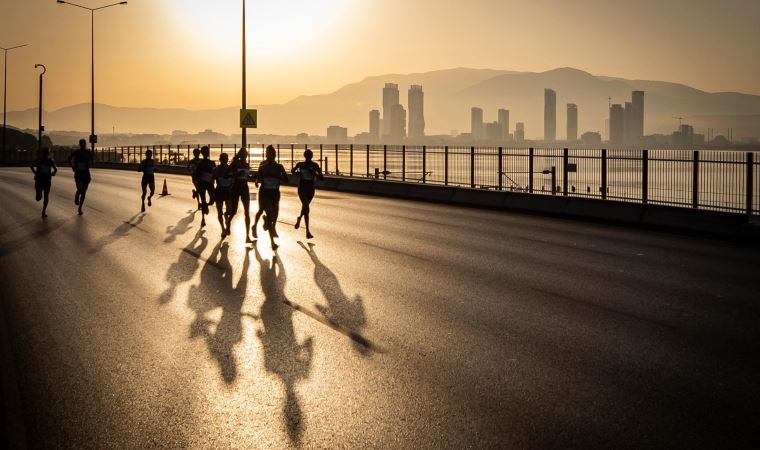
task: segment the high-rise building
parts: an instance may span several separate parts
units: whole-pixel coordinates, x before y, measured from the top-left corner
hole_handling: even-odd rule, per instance
[[[632,144],[639,140],[635,138],[634,134],[635,122],[637,119],[637,115],[634,109],[632,102],[625,102],[625,106],[624,108],[625,112],[624,125],[624,140],[626,144]]]
[[[391,122],[392,124],[391,111],[393,106],[399,104],[399,92],[398,85],[394,83],[386,83],[384,88],[383,88],[382,135],[389,135],[391,132]]]
[[[571,104],[567,104],[567,131],[566,140],[570,142],[577,141],[578,137],[578,109],[576,104],[569,103]]]
[[[488,141],[495,142],[503,140],[503,134],[502,125],[498,122],[485,123],[485,136]]]
[[[327,138],[328,142],[333,143],[343,143],[347,142],[348,132],[347,128],[337,126],[329,126],[327,129]]]
[[[471,110],[471,132],[473,140],[480,140],[484,138],[483,111],[482,109],[474,106]]]
[[[614,145],[622,145],[625,141],[625,110],[621,104],[614,104],[610,106],[609,119],[609,142]]]
[[[583,146],[587,148],[596,148],[601,147],[602,143],[602,138],[600,133],[596,132],[586,132],[581,135],[581,141]]]
[[[407,116],[405,108],[401,104],[396,104],[392,106],[390,113],[390,132],[389,136],[396,139],[403,139],[406,135],[406,124]]]
[[[545,89],[545,98],[544,121],[544,141],[556,141],[556,92],[551,89]]]
[[[506,109],[498,109],[498,122],[501,127],[501,139],[503,140],[508,139],[509,135],[510,112]]]
[[[408,134],[410,138],[423,138],[425,134],[424,105],[424,93],[421,85],[412,85],[408,91],[408,110],[409,116],[408,120],[409,124],[408,129]]]
[[[644,91],[633,91],[632,96],[632,104],[634,113],[636,116],[632,130],[634,139],[634,143],[640,142],[644,135]]]
[[[524,141],[525,137],[525,127],[523,122],[517,122],[516,125],[514,136],[515,140],[519,142]]]
[[[371,110],[369,114],[369,138],[375,141],[378,141],[380,137],[380,110]]]

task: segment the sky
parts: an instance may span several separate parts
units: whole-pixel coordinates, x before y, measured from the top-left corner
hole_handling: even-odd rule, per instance
[[[457,67],[488,68],[535,72],[570,66],[598,75],[679,82],[708,91],[735,91],[760,95],[760,0],[260,0],[247,0],[248,16],[248,105],[282,103],[300,95],[329,93],[349,83],[384,73],[409,73]],[[118,106],[209,109],[241,104],[241,0],[130,0],[128,5],[104,9],[95,14],[96,102]],[[38,93],[36,63],[46,64],[44,109],[52,110],[90,100],[90,12],[50,0],[0,0],[0,46],[8,47],[29,42],[30,46],[8,53],[8,110],[36,107]],[[109,0],[78,0],[79,4],[94,7],[110,4]]]

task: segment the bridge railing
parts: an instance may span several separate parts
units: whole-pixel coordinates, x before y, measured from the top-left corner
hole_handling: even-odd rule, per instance
[[[311,148],[327,175],[493,190],[523,192],[542,195],[571,196],[722,211],[750,215],[760,215],[760,151],[680,150],[637,150],[448,146],[327,144],[273,144],[277,150],[278,159],[288,170],[301,159],[304,149]],[[144,158],[145,150],[152,149],[158,164],[186,166],[196,145],[154,145],[98,148],[95,160],[116,163],[137,163]],[[249,161],[255,168],[263,158],[265,144],[249,145]],[[239,149],[233,145],[210,145],[213,160],[222,152],[232,155]]]

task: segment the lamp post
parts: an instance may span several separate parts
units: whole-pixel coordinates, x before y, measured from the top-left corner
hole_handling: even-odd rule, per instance
[[[46,67],[42,64],[35,64],[35,69],[42,67],[43,71],[39,75],[39,94],[38,117],[38,155],[42,154],[41,153],[42,147],[42,138],[44,127],[42,122],[43,110],[43,77],[46,72]]]
[[[4,47],[0,47],[4,52],[4,74],[3,117],[2,144],[2,163],[6,163],[6,132],[7,126],[6,122],[7,108],[7,55],[9,51],[23,47],[27,46],[29,44],[23,44],[17,46],[6,48]]]
[[[123,1],[95,8],[91,8],[62,0],[57,0],[57,3],[76,7],[87,10],[91,13],[91,134],[89,138],[92,148],[94,154],[97,137],[95,133],[95,92],[94,65],[94,13],[97,11],[114,6],[121,5],[127,5],[127,1]]]
[[[242,109],[245,110],[247,106],[246,95],[246,0],[242,0],[242,5]],[[246,148],[246,128],[241,126],[242,136],[242,148]],[[248,155],[248,159],[250,160],[250,155]]]

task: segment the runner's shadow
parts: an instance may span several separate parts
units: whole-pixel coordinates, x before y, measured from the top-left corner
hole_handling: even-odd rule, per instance
[[[190,281],[198,268],[200,264],[200,258],[209,241],[203,236],[206,231],[199,229],[194,238],[185,248],[181,249],[179,257],[168,269],[164,279],[170,284],[159,297],[159,304],[167,304],[173,299],[178,285],[184,282]]]
[[[191,339],[202,335],[207,343],[211,357],[218,363],[222,377],[227,384],[232,384],[238,376],[237,363],[234,352],[234,346],[242,340],[242,308],[246,295],[250,257],[246,250],[240,278],[236,286],[233,286],[232,269],[228,256],[229,244],[225,242],[216,246],[201,270],[199,284],[191,287],[188,297],[188,306],[195,311],[196,316],[190,328]],[[223,309],[220,321],[216,324],[205,316],[208,312],[220,307]]]
[[[179,221],[176,225],[167,227],[166,232],[168,236],[165,238],[164,243],[170,243],[175,241],[179,235],[183,235],[189,231],[192,227],[191,225],[193,222],[197,211],[193,210],[194,211],[190,211],[188,215]]]
[[[327,320],[360,336],[362,329],[368,324],[362,298],[357,294],[352,301],[344,292],[336,276],[318,257],[313,244],[309,243],[308,246],[299,240],[299,245],[307,252],[314,264],[314,279],[327,302],[327,307],[318,304],[314,305]],[[373,353],[372,349],[352,339],[353,348],[362,356],[369,356]]]
[[[108,235],[102,237],[96,241],[93,247],[89,251],[90,254],[94,254],[99,252],[109,245],[128,235],[132,229],[137,227],[144,219],[146,213],[137,213],[129,219],[118,226]]]
[[[306,425],[306,420],[301,408],[295,387],[299,381],[308,378],[311,367],[313,352],[313,340],[311,336],[300,344],[295,335],[293,320],[294,310],[285,304],[287,300],[284,292],[286,277],[283,265],[277,255],[273,256],[271,261],[262,259],[257,247],[253,247],[260,267],[260,282],[265,298],[261,308],[261,319],[264,327],[257,334],[262,343],[265,369],[279,377],[284,385],[286,398],[283,407],[283,421],[292,445],[298,446]]]

